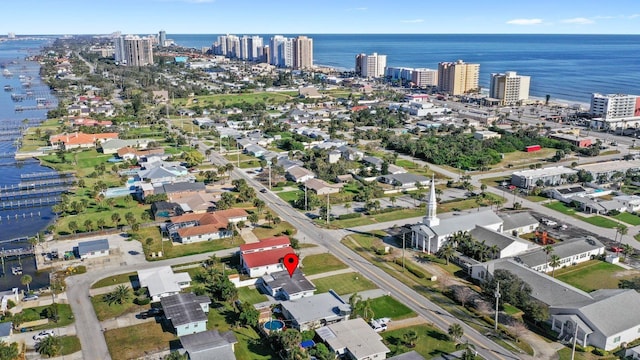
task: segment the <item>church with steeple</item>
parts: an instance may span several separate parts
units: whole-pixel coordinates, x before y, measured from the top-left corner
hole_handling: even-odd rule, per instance
[[[412,230],[411,243],[413,248],[429,253],[436,253],[445,242],[455,233],[474,230],[478,226],[498,233],[502,233],[503,221],[497,214],[490,210],[476,212],[440,219],[437,215],[437,201],[435,189],[435,178],[432,177],[426,209],[426,215],[421,223],[416,224],[412,226]]]

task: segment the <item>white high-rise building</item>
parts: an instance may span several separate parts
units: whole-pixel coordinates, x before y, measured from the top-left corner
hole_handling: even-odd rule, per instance
[[[490,90],[489,97],[500,100],[500,105],[516,105],[529,98],[530,76],[517,75],[515,71],[508,71],[503,74],[501,73],[491,73]]]
[[[114,39],[114,45],[115,49],[114,53],[116,61],[122,65],[131,66],[144,66],[153,64],[153,38],[141,38],[138,36],[128,35],[124,37],[121,36]]]
[[[426,87],[437,86],[438,82],[438,71],[435,69],[420,68],[412,69],[411,76],[411,82],[413,82],[415,87]]]
[[[282,55],[283,49],[283,45],[286,41],[288,39],[281,35],[276,35],[271,38],[270,43],[270,56],[269,63],[276,66],[280,67],[284,67],[284,56]]]
[[[635,95],[617,94],[606,94],[592,93],[590,112],[594,117],[601,117],[606,120],[610,119],[625,118],[637,116],[640,116],[640,96]]]
[[[386,55],[380,55],[376,53],[372,53],[371,55],[367,55],[363,53],[356,56],[356,73],[362,77],[371,78],[376,78],[384,76],[385,72],[386,64]]]

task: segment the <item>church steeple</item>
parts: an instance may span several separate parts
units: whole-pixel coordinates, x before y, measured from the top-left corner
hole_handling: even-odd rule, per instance
[[[439,219],[437,216],[437,202],[435,190],[435,178],[432,174],[432,179],[430,189],[429,197],[427,203],[427,212],[423,222],[430,227],[439,225]]]

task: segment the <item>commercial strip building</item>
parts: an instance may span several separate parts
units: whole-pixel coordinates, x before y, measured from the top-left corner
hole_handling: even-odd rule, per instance
[[[518,187],[527,189],[536,186],[539,180],[543,182],[545,186],[557,186],[566,183],[566,176],[573,174],[577,174],[577,170],[572,169],[561,166],[555,166],[557,167],[552,167],[519,171],[512,174],[511,179],[511,184]]]
[[[611,179],[613,175],[618,173],[624,175],[628,172],[636,172],[640,171],[640,160],[615,160],[611,161],[601,162],[577,166],[575,169],[580,170],[584,170],[592,175],[594,181],[598,181],[600,179],[607,181]]]

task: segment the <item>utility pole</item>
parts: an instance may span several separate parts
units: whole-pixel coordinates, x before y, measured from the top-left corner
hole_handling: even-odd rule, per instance
[[[240,168],[240,153],[239,144],[236,139],[237,156],[237,167]]]
[[[272,185],[272,177],[271,168],[271,164],[269,161],[268,165],[269,173],[269,188],[271,191]]]
[[[402,257],[402,261],[403,273],[405,270],[405,239],[406,231],[403,231],[403,238]]]
[[[499,300],[501,296],[500,293],[500,288],[499,283],[498,281],[497,285],[494,295],[496,300],[495,311],[495,324],[494,329],[497,333],[498,327],[498,316]]]
[[[306,181],[304,184],[304,210],[307,211],[308,211],[308,205],[307,190]]]
[[[571,360],[574,360],[576,346],[577,340],[578,329],[578,325],[577,320],[574,325],[575,327],[575,331],[574,336],[572,349]]]
[[[330,209],[329,198],[329,194],[327,194],[327,198],[326,213],[327,211],[326,217],[327,225],[329,224],[330,220]]]

